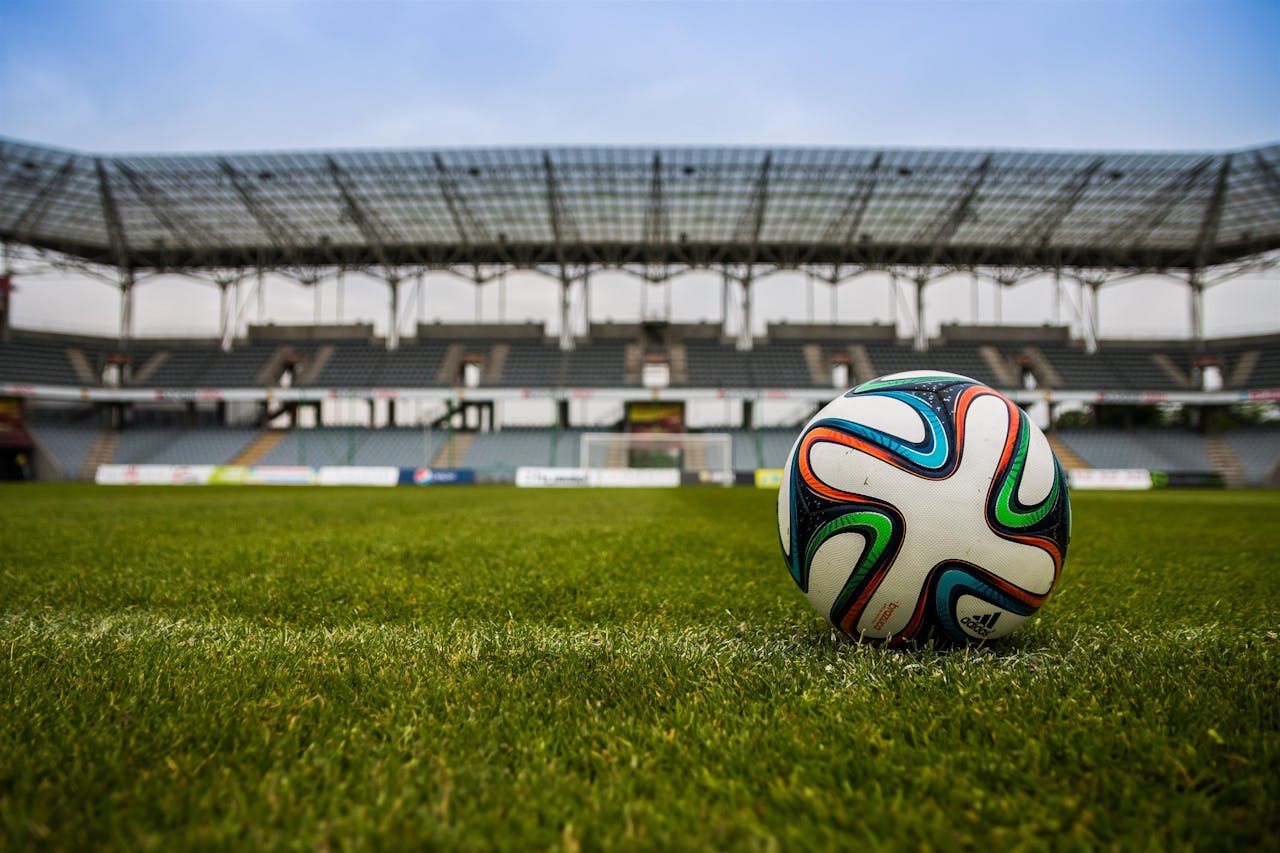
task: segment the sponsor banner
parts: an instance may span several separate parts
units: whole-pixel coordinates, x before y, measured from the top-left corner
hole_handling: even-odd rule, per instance
[[[1220,474],[1210,471],[1170,471],[1168,472],[1153,472],[1153,483],[1158,487],[1187,488],[1225,488],[1225,481]]]
[[[587,485],[597,487],[679,487],[681,478],[679,468],[634,469],[628,468],[603,468],[601,469],[589,469],[586,473]]]
[[[783,471],[782,469],[756,469],[754,476],[754,484],[756,488],[769,489],[777,489],[781,487]]]
[[[1086,489],[1144,490],[1153,488],[1151,472],[1146,469],[1069,469],[1067,472],[1070,489]]]
[[[712,485],[731,486],[735,483],[734,471],[720,471],[700,470],[698,471],[682,471],[681,476],[681,486]]]
[[[398,474],[398,482],[402,485],[441,485],[470,484],[476,482],[476,475],[473,469],[418,467],[420,468],[400,468]]]
[[[304,466],[251,466],[242,482],[249,485],[315,485],[317,473],[315,468]]]
[[[399,478],[399,469],[394,467],[378,466],[321,466],[316,477],[316,484],[326,486],[363,486],[388,487],[397,485]]]
[[[249,469],[243,466],[224,465],[215,467],[209,481],[209,485],[243,485],[247,480]]]
[[[95,482],[102,485],[204,485],[210,482],[215,470],[215,465],[171,465],[153,464],[133,465],[105,464],[99,466],[95,475]]]
[[[586,471],[581,468],[567,468],[523,466],[517,468],[515,482],[518,487],[573,487],[586,485]]]

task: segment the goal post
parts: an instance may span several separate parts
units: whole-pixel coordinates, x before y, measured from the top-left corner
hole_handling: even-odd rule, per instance
[[[599,432],[582,434],[580,441],[580,465],[586,471],[609,469],[674,469],[701,482],[732,484],[734,475],[732,435],[725,433],[640,433]]]

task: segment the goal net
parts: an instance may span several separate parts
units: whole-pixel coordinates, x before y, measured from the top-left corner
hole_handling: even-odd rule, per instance
[[[732,436],[726,433],[583,433],[580,442],[580,466],[588,472],[612,469],[668,469],[692,475],[702,482],[733,484],[733,470]]]

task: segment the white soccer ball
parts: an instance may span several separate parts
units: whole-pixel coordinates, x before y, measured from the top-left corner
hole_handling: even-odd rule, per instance
[[[1041,430],[1007,397],[971,378],[933,371],[913,371],[883,377],[857,387],[827,404],[803,429],[786,462],[778,498],[778,524],[783,553],[791,575],[813,606],[843,632],[856,639],[895,643],[932,637],[955,642],[978,642],[1005,636],[1035,613],[1052,591],[1061,571],[1070,536],[1070,511],[1066,477]]]

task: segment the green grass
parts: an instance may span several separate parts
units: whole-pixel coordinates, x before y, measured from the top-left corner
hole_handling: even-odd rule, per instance
[[[1040,614],[1004,643],[958,651],[864,648],[836,639],[792,584],[777,549],[772,494],[753,490],[521,491],[496,487],[380,490],[286,489],[128,489],[29,486],[0,488],[0,849],[229,847],[662,848],[1274,848],[1280,835],[1280,523],[1280,493],[1076,494],[1075,537],[1059,589]]]

